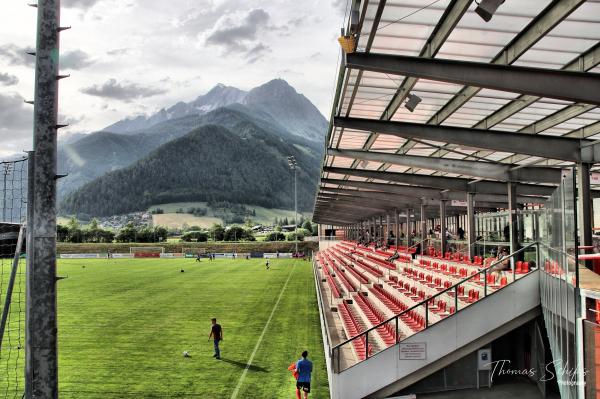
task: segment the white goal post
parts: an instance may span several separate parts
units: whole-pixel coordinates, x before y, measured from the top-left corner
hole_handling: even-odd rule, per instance
[[[130,247],[130,252],[131,254],[140,253],[164,253],[165,248],[161,246],[148,247],[144,247],[139,246],[135,247]]]

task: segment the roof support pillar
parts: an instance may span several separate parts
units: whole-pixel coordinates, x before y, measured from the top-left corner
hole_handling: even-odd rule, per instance
[[[425,253],[427,234],[427,223],[425,213],[425,204],[421,202],[420,209],[420,213],[421,235],[421,242],[420,249],[421,255]]]
[[[411,222],[410,215],[411,211],[408,207],[406,210],[406,238],[407,248],[411,246],[412,245],[411,234],[411,230],[410,232],[411,226]]]
[[[400,226],[398,208],[394,209],[395,217],[395,246],[397,247],[399,246]]]
[[[446,206],[447,200],[440,200],[440,232],[441,248],[442,256],[444,258],[447,247],[447,240],[446,233],[447,235],[446,212]]]
[[[390,215],[388,212],[386,215],[386,230],[385,239],[386,247],[389,243],[390,239]]]
[[[474,202],[474,193],[467,193],[467,228],[468,240],[469,256],[472,260],[475,255],[476,231],[475,223]]]
[[[510,247],[509,253],[513,253],[519,249],[518,229],[517,214],[518,210],[516,198],[516,184],[512,182],[507,183],[508,189],[509,220],[508,220]],[[514,256],[511,260],[511,268],[514,268]]]
[[[577,194],[579,215],[579,246],[589,246],[593,245],[592,236],[592,201],[590,193],[590,170],[591,164],[585,163],[577,163]],[[591,268],[591,262],[586,262],[586,267]]]

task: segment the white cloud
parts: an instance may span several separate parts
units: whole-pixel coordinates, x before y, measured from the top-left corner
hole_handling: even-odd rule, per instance
[[[80,89],[82,93],[94,96],[124,101],[129,102],[135,99],[140,99],[166,93],[165,89],[150,87],[146,87],[139,84],[127,82],[120,83],[120,82],[113,78],[100,85],[94,85]]]
[[[14,75],[9,74],[0,72],[0,86],[9,86],[16,85],[19,81],[18,77]]]
[[[72,76],[60,81],[59,109],[62,114],[87,116],[73,128],[80,132],[95,131],[140,111],[150,113],[181,101],[190,101],[209,90],[219,82],[246,90],[278,77],[283,78],[313,102],[324,115],[329,115],[334,85],[334,75],[340,48],[335,40],[343,18],[337,10],[343,5],[340,0],[334,10],[333,0],[307,0],[303,2],[291,2],[286,0],[62,0],[61,25],[73,28],[61,33],[61,69]],[[34,58],[24,53],[35,47],[36,10],[19,2],[9,1],[0,15],[0,72],[18,78],[18,83],[7,87],[29,100],[34,96]],[[0,118],[0,129],[6,129],[4,120]],[[30,135],[32,126],[28,126],[26,137]],[[3,145],[7,136],[3,133]]]

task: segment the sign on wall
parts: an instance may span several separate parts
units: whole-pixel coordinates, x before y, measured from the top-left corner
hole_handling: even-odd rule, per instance
[[[400,360],[426,360],[427,356],[427,350],[426,343],[400,343]]]

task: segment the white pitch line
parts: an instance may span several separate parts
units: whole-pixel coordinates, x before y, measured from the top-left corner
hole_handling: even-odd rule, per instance
[[[295,268],[296,264],[295,261],[292,269],[283,287],[268,319],[258,340],[242,374],[232,394],[230,399],[236,399],[239,391],[247,373],[252,364],[254,358],[269,325],[276,310],[286,288]]]

